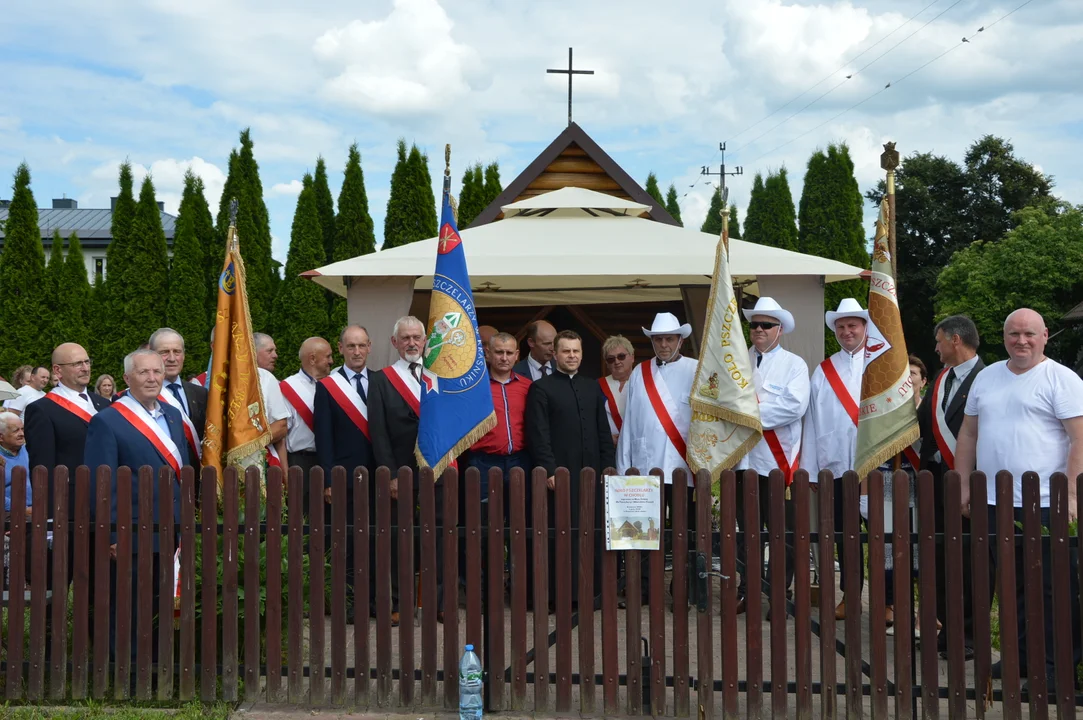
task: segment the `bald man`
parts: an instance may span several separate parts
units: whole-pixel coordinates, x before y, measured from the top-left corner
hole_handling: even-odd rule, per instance
[[[533,381],[552,375],[556,370],[553,358],[555,353],[554,344],[557,333],[553,325],[542,319],[529,324],[526,329],[527,341],[529,352],[527,356],[513,367],[513,371]]]
[[[1004,322],[1003,338],[1009,359],[990,365],[975,378],[966,401],[965,414],[956,445],[955,468],[966,479],[975,470],[986,473],[988,508],[971,507],[969,482],[962,483],[962,513],[968,517],[974,512],[988,512],[990,532],[996,528],[996,474],[1004,469],[1012,473],[1015,522],[1022,521],[1022,475],[1031,470],[1039,475],[1041,524],[1050,527],[1050,476],[1061,471],[1068,476],[1067,512],[1070,519],[1076,518],[1076,479],[1083,471],[1083,380],[1071,370],[1044,355],[1049,333],[1041,315],[1027,307],[1011,313]],[[1049,546],[1042,548],[1042,593],[1045,612],[1045,668],[1027,668],[1026,635],[1039,629],[1027,626],[1023,544],[1017,540],[1015,552],[1020,674],[1024,677],[1045,670],[1051,694],[1054,690],[1054,638],[1051,560]],[[1080,642],[1078,602],[1069,602],[1072,626],[1056,628],[1072,638],[1074,666],[1083,658]],[[1078,598],[1077,556],[1071,556],[1069,574],[1070,598]],[[998,561],[995,543],[990,543],[991,561],[994,567]],[[993,677],[1001,676],[1000,662],[993,667]]]
[[[488,360],[488,346],[490,341],[499,331],[494,326],[488,325],[481,325],[478,329],[484,356]]]
[[[314,399],[317,383],[330,374],[333,360],[332,348],[326,340],[320,337],[310,337],[303,342],[299,350],[300,370],[280,383],[280,389],[286,402],[288,412],[286,444],[289,465],[301,467],[307,479],[310,470],[317,464],[314,416]]]

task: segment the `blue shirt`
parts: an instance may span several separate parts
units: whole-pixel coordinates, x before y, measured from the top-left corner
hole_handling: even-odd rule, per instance
[[[29,462],[27,449],[24,444],[20,449],[18,453],[13,456],[9,454],[7,450],[0,448],[0,454],[5,462],[4,477],[4,510],[10,512],[11,508],[11,486],[12,475],[15,467],[22,467],[27,470],[26,481],[26,507],[30,507],[32,503],[32,488],[29,470]]]

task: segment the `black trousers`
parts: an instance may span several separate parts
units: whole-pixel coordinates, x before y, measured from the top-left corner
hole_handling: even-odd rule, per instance
[[[135,660],[138,647],[137,642],[139,590],[141,583],[152,583],[152,616],[156,619],[153,623],[152,642],[152,657],[156,659],[158,654],[158,624],[164,620],[158,617],[160,593],[160,579],[161,557],[159,552],[152,553],[152,577],[146,578],[139,573],[138,563],[139,553],[133,548],[131,560],[131,593],[130,648],[131,658]],[[110,611],[109,615],[111,655],[115,657],[117,634],[116,621],[118,565],[114,560],[110,565]],[[172,623],[174,618],[170,617],[163,621]],[[173,562],[173,558],[168,558],[167,562]]]
[[[745,493],[743,473],[738,473],[736,488],[737,525],[742,533],[756,533],[764,529],[771,530],[770,514],[769,477],[758,475],[759,493],[758,499],[761,528],[747,528],[745,521]],[[761,540],[760,545],[761,568],[749,568],[747,564],[746,543],[741,541],[736,548],[740,568],[744,568],[738,587],[738,596],[745,596],[747,591],[747,577],[753,572],[759,572],[768,584],[772,582],[772,568],[768,567],[765,574],[762,565],[763,551],[766,541]],[[790,589],[794,578],[794,552],[792,540],[785,542],[785,588]],[[792,533],[795,529],[795,508],[793,499],[784,499],[784,530]]]

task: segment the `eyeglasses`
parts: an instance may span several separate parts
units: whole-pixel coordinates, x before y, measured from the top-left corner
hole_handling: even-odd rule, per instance
[[[619,361],[621,362],[625,361],[628,357],[628,353],[620,353],[614,356],[609,356],[605,358],[607,364],[612,364]]]
[[[755,330],[760,329],[767,330],[771,329],[780,325],[781,324],[777,322],[757,321],[750,321],[749,326],[750,330]]]
[[[66,363],[57,363],[58,366],[65,367],[79,367],[84,366],[89,368],[92,364],[92,359],[86,359],[78,361]]]

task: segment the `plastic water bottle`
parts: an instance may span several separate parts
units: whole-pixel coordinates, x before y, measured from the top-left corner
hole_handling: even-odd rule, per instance
[[[483,693],[482,666],[472,644],[467,644],[460,663],[459,676],[460,706],[460,720],[481,720],[483,712]]]

